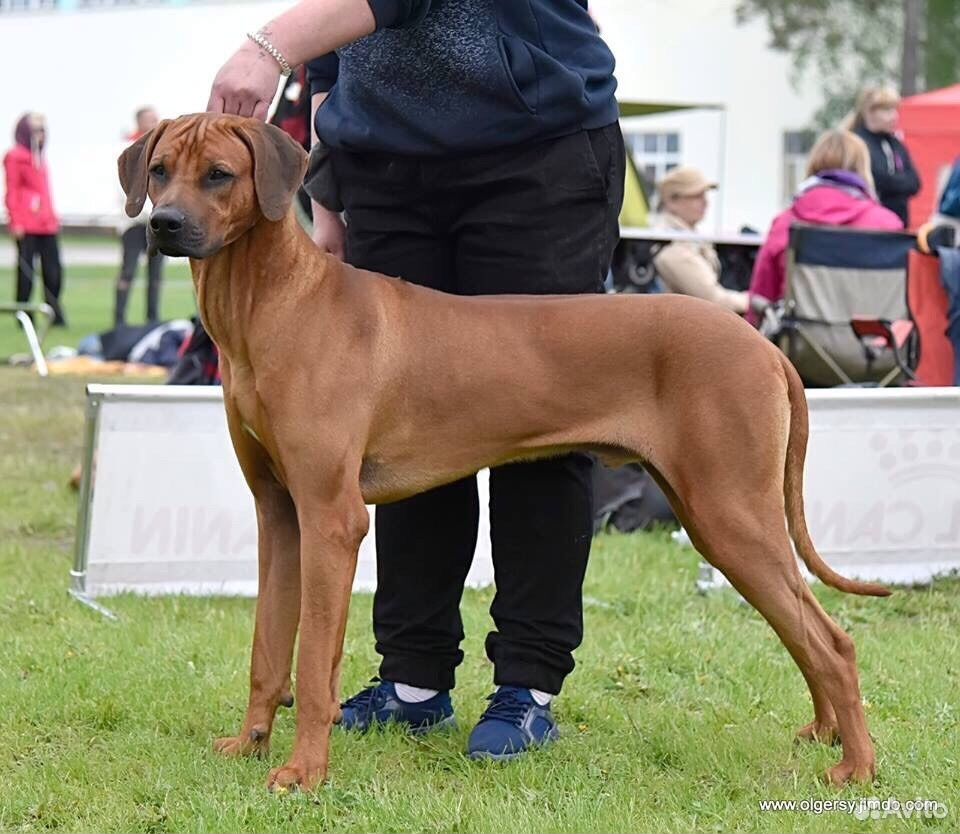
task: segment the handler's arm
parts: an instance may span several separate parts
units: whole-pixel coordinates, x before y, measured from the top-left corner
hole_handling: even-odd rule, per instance
[[[329,53],[381,28],[410,25],[423,17],[435,0],[302,0],[296,5],[260,29],[265,38],[280,52],[291,67]],[[272,55],[248,39],[220,70],[215,78],[207,107],[208,111],[265,119],[270,105],[277,91],[281,67]]]
[[[297,66],[312,58],[332,52],[336,49],[374,31],[376,23],[371,6],[366,0],[303,0],[259,30],[283,56],[290,66]],[[279,83],[281,68],[273,56],[248,39],[220,70],[214,81],[207,107],[208,111],[265,119]]]

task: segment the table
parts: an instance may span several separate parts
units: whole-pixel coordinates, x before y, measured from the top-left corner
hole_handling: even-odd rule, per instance
[[[717,234],[653,228],[621,227],[621,237],[613,261],[613,282],[615,291],[640,293],[649,292],[654,288],[655,272],[652,265],[653,258],[662,247],[676,241],[708,242],[715,247],[721,262],[720,284],[733,290],[746,290],[749,285],[756,256],[765,239],[763,235],[752,233],[723,233]]]

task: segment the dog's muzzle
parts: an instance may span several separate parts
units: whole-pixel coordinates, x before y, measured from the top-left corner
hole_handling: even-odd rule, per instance
[[[191,222],[181,210],[171,206],[155,208],[150,217],[148,228],[148,242],[151,255],[157,252],[174,257],[190,257],[201,258],[208,254],[205,250],[203,236],[199,229]]]

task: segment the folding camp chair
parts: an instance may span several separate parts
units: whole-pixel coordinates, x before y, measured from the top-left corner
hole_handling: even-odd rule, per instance
[[[911,380],[917,359],[915,333],[907,305],[907,257],[916,244],[914,235],[898,232],[878,232],[843,228],[796,225],[790,231],[785,299],[775,312],[767,311],[763,329],[791,360],[807,386],[827,386],[869,383],[884,386]]]

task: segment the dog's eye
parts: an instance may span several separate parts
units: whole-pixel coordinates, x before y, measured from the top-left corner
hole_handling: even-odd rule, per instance
[[[160,178],[164,177],[166,175],[166,171],[164,165],[159,163],[150,168],[149,172],[152,176]]]
[[[220,168],[212,168],[208,175],[208,180],[214,182],[219,182],[231,178],[232,174]]]

